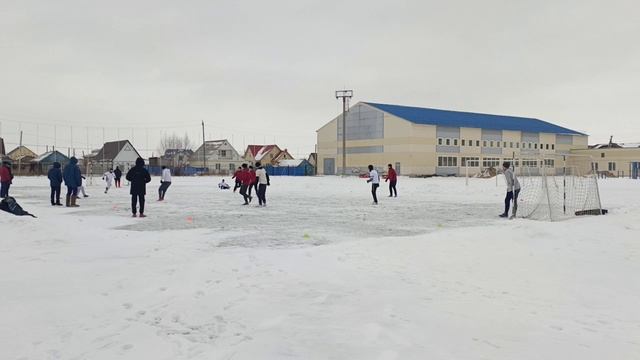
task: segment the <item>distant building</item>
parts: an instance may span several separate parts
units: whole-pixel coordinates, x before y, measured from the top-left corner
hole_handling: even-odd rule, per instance
[[[129,140],[120,140],[105,143],[101,149],[88,155],[84,155],[84,165],[88,173],[96,173],[101,174],[110,169],[118,167],[124,172],[134,166],[137,158],[141,157]]]
[[[343,131],[343,114],[334,117],[317,131],[318,173],[328,175],[341,174],[343,170],[343,153],[346,153],[345,174],[359,174],[365,172],[369,163],[384,170],[388,164],[393,164],[399,174],[408,175],[456,175],[481,173],[485,169],[500,166],[501,162],[515,157],[523,160],[523,167],[538,168],[547,155],[551,158],[558,154],[566,153],[573,149],[586,149],[589,140],[586,134],[538,119],[464,112],[365,102],[359,102],[350,108],[346,118],[346,131]],[[343,152],[343,141],[347,143]],[[556,167],[561,164],[555,162]]]
[[[160,165],[175,167],[181,167],[186,166],[190,164],[190,160],[194,153],[194,151],[190,149],[165,149],[165,154],[160,157],[159,161]]]
[[[237,151],[233,147],[228,140],[224,139],[225,140],[217,140],[207,141],[197,149],[191,155],[189,159],[189,165],[196,168],[207,168],[209,174],[216,174],[225,175],[233,173],[236,168],[242,164],[243,160]],[[206,154],[206,162],[204,157]]]
[[[277,165],[280,161],[285,160],[294,160],[293,156],[289,153],[287,149],[282,150],[278,145],[272,144],[274,145],[249,145],[246,150],[244,155],[244,159],[251,164],[255,164],[256,162],[260,162],[264,165]]]
[[[51,167],[52,167],[54,162],[60,163],[63,167],[67,165],[70,159],[65,155],[56,150],[46,152],[40,155],[31,161],[31,165],[30,170],[35,174],[46,174]]]
[[[611,143],[590,145],[588,149],[576,149],[571,151],[572,154],[583,155],[588,155],[592,157],[593,163],[593,169],[603,176],[626,177],[632,175],[634,163],[640,163],[640,143],[628,143],[626,144],[609,142]]]
[[[37,154],[25,146],[18,146],[18,147],[8,153],[7,156],[13,160],[14,162],[18,162],[19,161],[28,163],[29,162],[37,157]]]

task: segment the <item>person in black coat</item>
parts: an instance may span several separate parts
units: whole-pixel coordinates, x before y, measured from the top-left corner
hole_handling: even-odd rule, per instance
[[[69,163],[65,167],[63,171],[63,179],[67,187],[66,204],[67,207],[79,207],[76,203],[78,191],[78,187],[82,185],[82,176],[79,168],[77,164],[78,160],[74,157],[71,157]]]
[[[138,158],[136,161],[136,165],[128,171],[126,178],[130,183],[130,193],[132,197],[132,209],[133,217],[136,217],[137,208],[137,201],[140,204],[139,217],[146,217],[144,214],[144,209],[146,190],[146,184],[150,182],[151,178],[149,172],[144,168],[145,164],[143,158]]]
[[[115,180],[115,184],[116,188],[122,187],[121,186],[121,182],[122,172],[117,165],[115,171],[114,169]]]
[[[52,168],[48,172],[48,178],[50,181],[51,193],[50,198],[52,206],[62,206],[60,199],[61,185],[63,181],[63,175],[61,169],[61,164],[58,162],[54,162]]]

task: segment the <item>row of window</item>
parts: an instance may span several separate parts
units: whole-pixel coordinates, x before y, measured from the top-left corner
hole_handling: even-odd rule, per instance
[[[235,171],[236,169],[236,168],[235,164],[229,164],[229,166],[228,166],[230,171]],[[215,166],[215,170],[221,170],[222,167],[220,163],[216,163]]]
[[[513,159],[487,158],[482,158],[482,162],[479,157],[460,157],[460,167],[480,167],[481,163],[483,168],[487,168],[491,167],[495,168],[500,167],[503,161],[513,162]],[[536,167],[540,166],[551,167],[555,167],[555,159],[546,159],[539,161],[535,159],[522,159],[522,167]],[[454,156],[438,156],[438,167],[458,167],[458,158]],[[520,161],[518,158],[515,162],[515,167],[520,167]],[[614,171],[615,169],[615,163],[614,165]]]
[[[451,138],[445,138],[439,137],[437,140],[438,145],[453,146],[458,146],[459,142],[461,146],[473,147],[475,142],[475,147],[480,147],[482,142],[482,147],[497,148],[518,148],[526,149],[555,150],[555,144],[548,144],[528,142],[508,142],[504,141],[482,140],[474,140]]]
[[[616,171],[616,162],[608,162],[608,171]],[[597,162],[593,162],[592,165],[592,170],[599,171],[598,164]]]

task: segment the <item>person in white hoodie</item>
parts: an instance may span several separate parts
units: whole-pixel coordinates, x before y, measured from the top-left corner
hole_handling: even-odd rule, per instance
[[[104,193],[106,194],[112,185],[114,178],[115,180],[115,175],[112,168],[108,171],[103,174],[103,180],[105,180],[106,184],[105,192]]]
[[[378,204],[377,193],[377,188],[379,187],[380,183],[380,177],[378,172],[374,169],[373,165],[369,165],[368,167],[369,171],[369,180],[367,180],[367,183],[372,183],[372,188],[371,190],[373,198],[373,204],[376,205]]]
[[[513,210],[511,218],[516,218],[518,196],[520,192],[521,188],[520,184],[512,169],[511,170],[510,162],[503,162],[503,170],[507,185],[507,191],[504,203],[505,203],[505,208],[504,213],[500,214],[499,216],[504,218],[508,217],[510,205],[511,200],[513,200]]]
[[[257,162],[256,165],[257,168],[256,173],[257,183],[258,185],[257,194],[259,201],[259,206],[263,206],[266,207],[266,192],[267,186],[270,186],[270,179],[268,174],[264,168],[262,167],[260,162]]]
[[[171,174],[170,169],[166,168],[166,166],[162,166],[161,183],[161,184],[158,191],[159,191],[159,197],[158,201],[163,201],[167,190],[171,184]]]

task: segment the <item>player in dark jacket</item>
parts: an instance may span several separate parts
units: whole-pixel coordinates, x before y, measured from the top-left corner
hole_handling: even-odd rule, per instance
[[[121,182],[122,172],[117,165],[116,168],[114,171],[115,179],[114,177],[116,189],[121,187]]]
[[[0,168],[0,198],[5,198],[9,196],[9,188],[12,183],[13,176],[11,170],[10,163],[7,161],[5,161]]]
[[[78,160],[74,157],[71,157],[68,165],[64,168],[63,173],[63,179],[67,188],[66,203],[66,207],[77,207],[80,206],[76,204],[78,188],[82,183],[82,178],[80,170],[77,164]]]
[[[145,164],[143,158],[138,158],[136,161],[136,165],[128,171],[126,178],[130,183],[131,204],[132,208],[133,217],[136,217],[137,209],[137,201],[140,204],[139,217],[146,217],[144,214],[144,210],[146,190],[146,184],[150,182],[151,178],[149,172],[144,168]]]
[[[61,185],[63,181],[63,177],[61,169],[61,164],[58,162],[54,162],[52,168],[48,172],[48,179],[50,180],[51,196],[50,194],[51,206],[61,206],[60,199]]]

